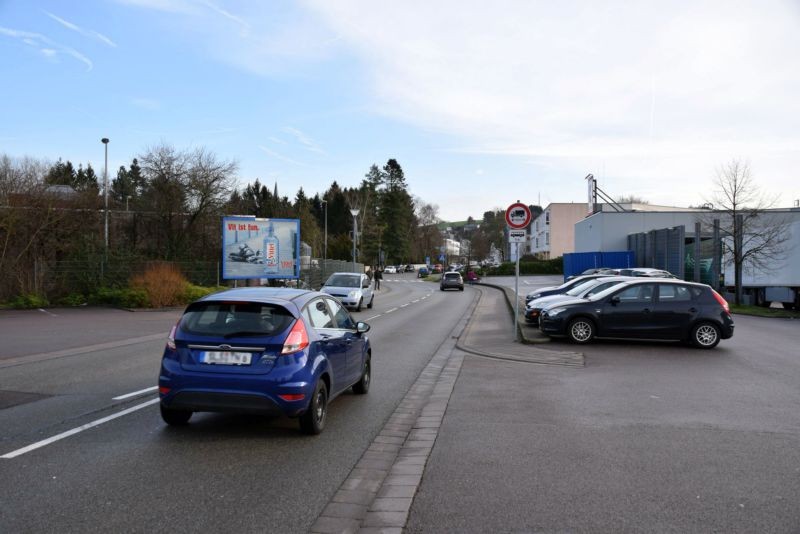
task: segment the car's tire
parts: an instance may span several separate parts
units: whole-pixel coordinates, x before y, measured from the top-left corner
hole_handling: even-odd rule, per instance
[[[359,301],[355,311],[359,311],[359,313],[362,309],[363,298],[362,297]]]
[[[460,291],[464,291],[464,288],[462,287],[459,288]]]
[[[372,309],[374,301],[374,295],[373,295],[370,300],[370,301],[367,306],[368,309]]]
[[[690,340],[694,346],[703,349],[712,349],[718,344],[721,338],[721,333],[719,327],[712,323],[708,322],[700,322],[692,328]]]
[[[301,431],[306,434],[313,435],[318,435],[323,431],[327,414],[328,400],[327,387],[322,379],[318,380],[308,408],[300,417],[299,422]]]
[[[370,387],[371,381],[371,358],[368,357],[365,362],[364,369],[360,379],[357,383],[352,386],[353,392],[356,394],[362,395],[368,393]]]
[[[160,404],[160,411],[163,421],[169,425],[174,426],[182,426],[187,424],[193,413],[193,412],[186,410],[178,410],[166,408],[163,404]]]
[[[579,344],[585,344],[591,341],[595,334],[595,326],[593,320],[583,317],[579,317],[572,320],[569,324],[567,330],[567,337],[573,342]]]
[[[795,306],[793,302],[782,302],[782,305],[785,310],[790,310],[794,309]]]

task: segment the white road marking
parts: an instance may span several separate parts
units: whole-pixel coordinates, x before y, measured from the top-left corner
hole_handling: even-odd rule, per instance
[[[159,386],[153,386],[141,390],[129,393],[119,396],[111,398],[113,400],[121,400],[136,396],[153,391],[157,390]]]
[[[416,300],[411,301],[414,303],[420,302],[419,301],[420,299],[416,299]]]
[[[38,308],[38,311],[44,313],[53,317],[57,317],[58,315],[45,310],[41,308]]]
[[[391,313],[397,310],[398,308],[395,307],[395,308],[390,309],[385,312],[386,314]]]
[[[156,398],[122,411],[75,428],[11,452],[1,456],[0,458],[7,459],[11,459],[26,453],[32,451],[86,430],[100,425],[112,420],[123,416],[160,402],[160,398]]]
[[[365,321],[369,321],[376,318],[378,318],[383,314],[377,314],[377,315],[370,317],[366,319],[365,320]]]
[[[400,306],[401,308],[406,307],[411,303],[407,303],[405,304],[404,304]]]

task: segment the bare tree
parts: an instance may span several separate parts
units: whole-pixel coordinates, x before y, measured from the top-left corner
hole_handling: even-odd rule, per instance
[[[749,163],[734,159],[717,170],[713,183],[714,189],[711,197],[707,200],[714,205],[715,211],[712,217],[722,215],[720,226],[723,237],[727,239],[728,244],[726,252],[734,265],[735,287],[735,302],[740,305],[742,298],[742,275],[744,270],[768,272],[773,264],[784,256],[786,242],[788,238],[786,221],[777,215],[765,216],[766,210],[775,206],[778,197],[770,197],[762,193],[753,179]]]

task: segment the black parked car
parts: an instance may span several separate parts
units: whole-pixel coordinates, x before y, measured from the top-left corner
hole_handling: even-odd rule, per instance
[[[716,346],[720,340],[733,337],[734,324],[727,302],[708,285],[669,279],[649,279],[645,278],[622,283],[586,299],[555,303],[543,310],[540,319],[540,330],[548,336],[565,336],[577,343],[587,343],[595,337],[626,338],[688,341],[700,348],[710,349]]]

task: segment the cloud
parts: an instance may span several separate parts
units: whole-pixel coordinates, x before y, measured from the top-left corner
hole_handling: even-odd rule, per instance
[[[295,128],[291,127],[284,127],[283,131],[292,135],[296,140],[302,144],[304,148],[312,152],[318,153],[324,155],[325,153],[312,139],[303,132]]]
[[[307,165],[303,163],[284,156],[268,148],[258,144],[258,148],[271,157],[294,165],[303,166]]]
[[[379,3],[368,4],[355,0],[310,0],[304,3],[361,63],[373,113],[450,136],[469,147],[465,152],[541,160],[544,165],[558,161],[562,172],[582,176],[606,164],[611,179],[638,175],[640,182],[672,175],[674,191],[695,189],[698,178],[710,178],[708,170],[735,156],[747,155],[754,161],[762,160],[775,184],[785,183],[800,163],[796,134],[800,112],[800,54],[787,53],[800,45],[796,29],[800,18],[794,0],[771,0],[757,4],[710,0],[702,2],[509,2],[502,5],[475,1]],[[777,165],[779,157],[794,161],[792,166]]]
[[[228,11],[216,5],[209,1],[206,0],[202,3],[211,10],[236,23],[240,26],[242,35],[244,36],[248,35],[250,31],[250,27],[249,23],[240,17],[235,15]]]
[[[104,35],[93,30],[86,30],[74,24],[47,11],[42,11],[49,17],[68,29],[76,32],[86,37],[97,39],[111,47],[117,47],[117,45],[110,39]]]
[[[83,63],[87,66],[87,71],[91,71],[93,67],[93,62],[87,57],[73,48],[58,43],[43,35],[38,33],[16,30],[4,27],[0,27],[0,35],[4,35],[18,39],[27,45],[39,48],[41,53],[46,57],[51,58],[55,58],[60,54],[64,54],[70,56]]]

